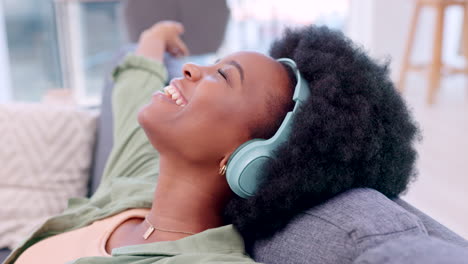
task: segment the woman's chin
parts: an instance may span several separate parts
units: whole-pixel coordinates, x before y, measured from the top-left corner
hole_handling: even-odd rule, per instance
[[[154,139],[153,138],[155,134],[158,121],[154,114],[150,109],[150,104],[146,105],[139,111],[137,116],[137,120],[140,126],[144,131],[147,137],[154,147],[153,143]]]
[[[155,107],[151,104],[148,104],[141,109],[138,113],[137,120],[140,126],[143,130],[147,138],[153,147],[159,152],[163,151],[168,149],[168,143],[172,147],[168,142],[173,142],[171,139],[171,135],[174,135],[174,131],[172,131],[173,126],[171,121],[164,118],[164,114],[159,111],[155,111]]]
[[[143,129],[148,136],[156,134],[158,131],[156,130],[168,130],[173,124],[173,113],[172,109],[168,109],[167,105],[164,105],[159,102],[152,100],[150,103],[142,107],[138,113],[137,118],[138,123]]]
[[[166,116],[169,109],[167,109],[168,107],[167,102],[161,102],[162,100],[153,95],[150,102],[142,107],[138,113],[138,114],[137,118],[139,123],[143,128],[149,124],[147,123],[152,123]]]

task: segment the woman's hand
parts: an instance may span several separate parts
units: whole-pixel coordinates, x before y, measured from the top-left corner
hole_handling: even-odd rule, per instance
[[[155,24],[150,28],[144,31],[140,36],[137,49],[136,54],[163,62],[164,52],[168,52],[172,55],[177,57],[186,56],[190,53],[185,43],[181,40],[180,35],[184,32],[184,28],[182,24],[174,21],[162,21]]]

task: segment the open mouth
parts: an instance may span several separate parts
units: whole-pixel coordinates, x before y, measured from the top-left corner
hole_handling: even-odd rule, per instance
[[[187,100],[185,98],[181,93],[179,89],[175,86],[171,84],[171,85],[168,86],[164,88],[164,92],[167,97],[175,102],[176,105],[183,107],[187,104]]]

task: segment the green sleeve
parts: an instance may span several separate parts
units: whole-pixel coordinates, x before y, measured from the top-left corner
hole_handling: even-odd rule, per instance
[[[139,56],[131,55],[126,58],[122,64],[115,69],[113,76],[115,84],[112,95],[113,119],[114,123],[113,134],[114,138],[113,147],[105,168],[100,185],[106,184],[120,177],[133,177],[137,178],[143,175],[154,174],[158,174],[158,154],[149,142],[143,130],[138,123],[137,116],[140,109],[151,100],[152,94],[156,91],[162,89],[167,80],[167,72],[162,63]]]

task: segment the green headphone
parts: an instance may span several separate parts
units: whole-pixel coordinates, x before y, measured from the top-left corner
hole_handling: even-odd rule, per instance
[[[301,75],[294,61],[287,58],[280,58],[277,61],[291,67],[296,76],[297,82],[294,92],[293,98],[295,105],[292,111],[287,113],[280,127],[273,137],[267,140],[261,139],[254,139],[247,142],[238,147],[230,157],[227,164],[226,175],[229,186],[237,195],[243,198],[247,198],[253,196],[259,184],[265,176],[264,165],[274,158],[274,150],[282,143],[286,141],[291,131],[292,121],[294,116],[297,112],[299,107],[304,103],[310,95],[309,88],[306,81]]]

